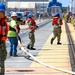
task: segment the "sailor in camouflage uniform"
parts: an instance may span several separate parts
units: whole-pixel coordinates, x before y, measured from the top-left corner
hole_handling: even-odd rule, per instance
[[[4,62],[6,58],[7,54],[5,42],[7,38],[8,29],[6,21],[5,12],[6,8],[5,10],[5,5],[2,3],[0,3],[0,75],[4,75],[5,67],[4,66]]]

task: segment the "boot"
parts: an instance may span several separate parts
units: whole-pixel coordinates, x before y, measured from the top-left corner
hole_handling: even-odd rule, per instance
[[[36,48],[31,47],[30,50],[36,50]]]
[[[17,57],[19,55],[15,54],[14,53],[13,57]]]
[[[9,55],[12,56],[12,54]]]
[[[29,46],[28,44],[27,49],[30,49],[30,45]]]
[[[54,41],[53,37],[51,40],[51,44],[53,44],[53,39]]]
[[[58,42],[57,41],[57,45],[60,45],[62,43]]]

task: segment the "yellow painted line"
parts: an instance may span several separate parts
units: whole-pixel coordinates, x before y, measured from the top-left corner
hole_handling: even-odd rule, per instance
[[[62,29],[63,31],[62,34],[61,38],[62,37],[61,39],[62,45],[56,45],[57,41],[55,38],[55,40],[53,44],[54,45],[50,45],[50,39],[51,39],[53,35],[52,33],[48,39],[39,53],[36,58],[38,58],[40,61],[45,62],[45,63],[50,65],[53,66],[67,70],[70,70],[71,71],[70,59],[69,54],[68,47],[67,43],[68,44],[67,36],[65,32],[65,28],[63,24]],[[36,67],[35,72],[34,72],[31,74],[24,74],[27,75],[73,75],[71,74],[65,73],[61,71],[56,70],[51,68],[48,68],[51,70],[46,70],[49,69],[44,66],[39,64],[40,63],[33,62],[30,67]],[[43,67],[42,72],[40,68]],[[37,71],[38,69],[38,73]]]

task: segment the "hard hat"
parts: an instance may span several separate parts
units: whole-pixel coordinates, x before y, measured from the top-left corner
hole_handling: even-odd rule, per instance
[[[0,2],[0,11],[4,11],[5,13],[6,9],[4,4]]]
[[[54,15],[58,17],[60,16],[60,13],[58,12]]]
[[[31,13],[30,12],[27,16],[28,18],[33,17],[33,14]]]
[[[12,12],[11,15],[12,16],[10,17],[17,16],[17,13],[16,12]]]

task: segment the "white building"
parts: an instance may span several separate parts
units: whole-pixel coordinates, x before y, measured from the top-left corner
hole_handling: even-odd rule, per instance
[[[69,0],[69,10],[67,10],[73,13],[75,13],[75,0]]]
[[[47,12],[46,8],[48,3],[48,0],[37,0],[39,1],[35,0],[8,0],[7,4],[8,10],[22,11],[34,11],[32,12],[36,11],[36,13],[39,13],[42,12],[40,13]]]

